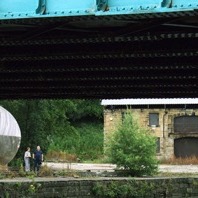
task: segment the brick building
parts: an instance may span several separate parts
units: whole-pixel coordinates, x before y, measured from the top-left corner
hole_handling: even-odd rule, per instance
[[[102,104],[104,107],[104,136],[106,142],[108,134],[109,134],[115,130],[116,124],[122,120],[125,113],[127,109],[130,109],[136,117],[140,125],[151,129],[156,137],[157,151],[157,155],[159,159],[167,159],[173,157],[174,155],[177,157],[183,157],[198,156],[198,98],[188,99],[183,98],[181,99],[131,99],[109,100],[102,100]]]

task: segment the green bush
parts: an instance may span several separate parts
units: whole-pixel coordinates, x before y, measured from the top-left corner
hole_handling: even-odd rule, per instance
[[[92,194],[99,198],[101,197],[102,198],[135,198],[152,197],[153,190],[158,187],[156,184],[156,187],[153,183],[149,182],[139,181],[131,180],[124,183],[122,183],[117,181],[113,181],[100,183],[99,182],[95,183],[92,189]]]
[[[137,121],[134,118],[131,112],[128,110],[122,122],[117,128],[111,136],[109,142],[109,146],[107,150],[107,154],[111,162],[122,168],[127,171],[129,175],[134,176],[152,175],[152,174],[156,173],[157,169],[158,162],[156,156],[156,138],[150,134],[149,130],[139,126]]]
[[[87,121],[87,123],[80,123],[79,121],[78,125],[75,125],[75,130],[74,132],[69,134],[70,135],[55,134],[57,135],[52,136],[49,146],[48,152],[57,151],[62,151],[68,154],[72,154],[74,155],[82,161],[87,160],[93,160],[97,159],[103,155],[103,125],[99,122],[93,122],[91,123]]]

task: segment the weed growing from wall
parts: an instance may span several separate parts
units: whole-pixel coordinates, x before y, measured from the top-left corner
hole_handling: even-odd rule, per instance
[[[19,182],[15,183],[9,183],[5,185],[0,188],[1,192],[0,193],[1,196],[7,198],[16,197],[25,198],[33,196],[31,195],[36,195],[38,191],[41,187],[42,185],[40,183],[34,182],[34,180],[33,179],[31,183],[23,183]]]
[[[166,197],[171,197],[174,192],[174,181],[170,180],[152,180],[154,181],[139,180],[131,179],[131,180],[120,182],[122,181],[112,181],[100,182],[96,182],[92,189],[92,192],[95,197],[100,198],[137,198]]]

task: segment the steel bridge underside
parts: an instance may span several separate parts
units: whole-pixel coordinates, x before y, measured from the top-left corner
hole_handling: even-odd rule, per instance
[[[35,18],[12,19],[0,21],[0,99],[45,99],[49,98],[56,99],[60,98],[109,99],[132,98],[177,98],[198,97],[198,10],[193,11],[162,13],[156,13],[144,14],[100,16],[78,16]]]

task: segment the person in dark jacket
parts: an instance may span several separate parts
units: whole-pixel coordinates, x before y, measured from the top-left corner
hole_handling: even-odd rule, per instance
[[[43,161],[43,152],[41,150],[40,146],[37,146],[36,152],[35,150],[33,154],[34,164],[34,170],[35,172],[39,171],[41,165]]]

